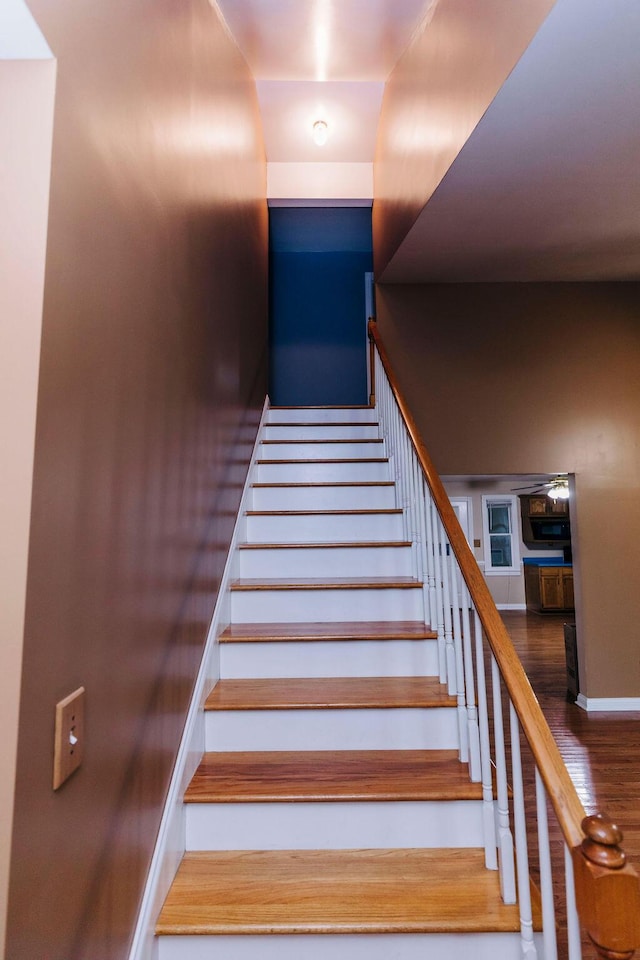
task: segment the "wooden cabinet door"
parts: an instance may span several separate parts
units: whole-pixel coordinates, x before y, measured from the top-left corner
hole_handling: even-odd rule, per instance
[[[562,609],[565,607],[563,586],[562,571],[558,568],[540,568],[540,592],[541,606],[543,610],[556,609]]]
[[[563,576],[562,580],[563,584],[563,588],[564,604],[565,608],[571,609],[575,608],[573,576],[572,570],[563,570]]]

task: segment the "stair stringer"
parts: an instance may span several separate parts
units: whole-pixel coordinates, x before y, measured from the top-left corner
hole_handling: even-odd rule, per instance
[[[220,677],[220,657],[218,637],[231,621],[231,582],[238,578],[240,563],[238,545],[246,539],[246,511],[251,507],[252,483],[255,479],[255,466],[270,405],[268,395],[264,403],[243,488],[238,512],[196,680],[187,713],[184,727],[166,799],[156,842],[140,907],[128,960],[158,960],[158,944],[155,935],[156,920],[186,849],[186,813],[183,796],[205,752],[205,704],[208,694]]]

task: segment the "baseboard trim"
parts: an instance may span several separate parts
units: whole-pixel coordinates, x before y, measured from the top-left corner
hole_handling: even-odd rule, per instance
[[[576,701],[577,705],[588,712],[640,712],[640,697],[600,698],[588,698],[582,694],[579,694]]]
[[[526,603],[506,603],[502,604],[498,603],[496,605],[498,611],[526,611]]]
[[[218,637],[229,623],[230,601],[229,587],[237,572],[237,544],[244,538],[245,524],[244,514],[251,494],[251,481],[260,441],[269,408],[269,398],[266,397],[249,464],[232,537],[191,701],[168,792],[137,921],[128,960],[155,960],[155,922],[185,850],[185,820],[183,794],[204,752],[204,703],[211,688],[219,677]]]

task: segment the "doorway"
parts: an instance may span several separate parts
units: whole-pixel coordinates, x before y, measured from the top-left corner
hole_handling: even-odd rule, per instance
[[[362,405],[368,403],[367,386],[365,318],[366,308],[364,276],[372,270],[371,207],[279,208],[270,208],[270,362],[269,393],[272,404],[278,406],[313,405]]]

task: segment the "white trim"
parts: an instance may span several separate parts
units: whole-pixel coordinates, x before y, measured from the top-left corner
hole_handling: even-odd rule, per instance
[[[230,621],[230,602],[229,585],[235,574],[233,568],[237,563],[237,545],[243,537],[244,514],[251,491],[252,473],[269,407],[269,398],[266,397],[246,477],[229,550],[198,673],[171,779],[129,955],[129,960],[153,960],[156,955],[154,946],[155,922],[186,847],[185,817],[183,794],[205,750],[204,715],[204,703],[210,689],[219,677],[219,647],[217,638]]]
[[[526,611],[526,603],[496,603],[496,608],[500,611]]]
[[[466,530],[458,516],[460,524],[470,547],[473,551],[473,529],[473,498],[470,496],[449,496],[448,498],[455,511],[456,505],[465,506],[467,511],[466,520]]]
[[[632,697],[588,698],[582,694],[578,694],[576,704],[588,712],[640,712],[640,697]]]

